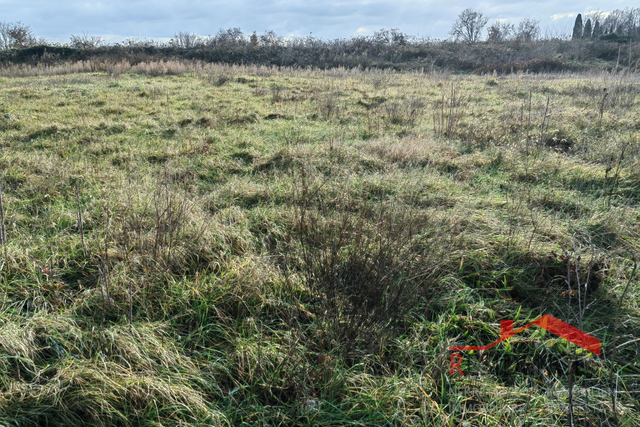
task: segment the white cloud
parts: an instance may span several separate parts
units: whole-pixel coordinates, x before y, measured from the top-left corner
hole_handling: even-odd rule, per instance
[[[610,16],[610,12],[603,12],[599,10],[593,10],[585,13],[584,15],[591,16],[598,16],[604,18],[606,18],[609,14]]]
[[[367,28],[363,27],[359,27],[356,31],[357,34],[365,34],[369,33],[369,30]]]
[[[576,17],[578,13],[574,13],[576,12],[572,13],[556,14],[550,16],[550,18],[553,20],[558,20],[567,18]]]

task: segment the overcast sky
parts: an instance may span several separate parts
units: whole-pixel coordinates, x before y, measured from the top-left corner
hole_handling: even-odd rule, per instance
[[[0,0],[0,22],[21,22],[31,27],[36,36],[63,43],[69,41],[69,36],[86,34],[103,37],[110,42],[117,42],[129,38],[167,39],[180,31],[214,36],[220,29],[239,27],[247,36],[255,30],[260,34],[270,29],[280,36],[312,36],[327,39],[350,37],[357,35],[372,35],[375,30],[397,28],[408,34],[442,39],[447,38],[451,25],[462,10],[472,8],[491,18],[490,23],[498,18],[516,24],[523,18],[539,19],[542,34],[558,35],[571,32],[576,14],[597,10],[604,12],[638,6],[637,1],[578,2],[573,0],[532,2],[516,1],[490,1],[478,2],[451,0],[447,1],[417,0],[237,0],[112,0],[108,1],[80,0]]]

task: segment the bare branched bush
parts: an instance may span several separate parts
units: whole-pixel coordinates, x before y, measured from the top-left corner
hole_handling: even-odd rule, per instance
[[[81,49],[95,49],[101,47],[105,45],[105,39],[101,37],[97,36],[92,36],[86,33],[81,34],[83,35],[70,35],[70,46],[74,48]]]
[[[413,98],[409,99],[406,99],[401,102],[395,103],[388,103],[384,105],[384,109],[389,120],[392,124],[403,125],[406,133],[411,128],[415,126],[418,120],[421,116],[424,108],[424,100],[420,98]]]
[[[202,37],[192,33],[184,32],[179,32],[174,35],[174,37],[169,41],[169,45],[181,49],[191,49],[197,47],[201,47],[205,45],[207,41],[206,37]]]
[[[271,102],[274,104],[281,102],[283,99],[283,93],[284,89],[281,85],[275,84],[271,86]]]
[[[327,342],[338,342],[349,356],[361,351],[378,351],[409,312],[422,304],[427,304],[436,294],[435,286],[441,267],[447,260],[455,239],[450,220],[438,219],[435,215],[393,202],[373,202],[364,197],[360,198],[345,193],[330,199],[320,196],[321,187],[311,188],[303,175],[301,192],[297,195],[298,206],[292,236],[301,243],[302,250],[300,266],[306,282],[316,298],[316,310]]]
[[[318,98],[318,108],[321,116],[328,119],[338,114],[339,109],[337,96],[333,92],[322,97]]]
[[[225,72],[220,72],[222,73],[216,73],[208,74],[206,79],[212,84],[219,87],[230,81],[232,78],[229,74]]]
[[[152,39],[140,38],[129,38],[124,40],[121,44],[123,46],[133,48],[147,48],[152,47],[159,48],[163,46],[163,43],[157,40]]]
[[[213,243],[215,239],[210,235],[214,230],[205,230],[205,216],[190,200],[187,194],[177,191],[170,182],[172,178],[170,172],[165,172],[165,176],[157,184],[152,194],[125,194],[120,204],[114,208],[115,225],[109,244],[115,246],[118,259],[125,259],[134,270],[141,272],[177,272],[188,275],[200,271],[208,270],[217,258],[217,249]]]

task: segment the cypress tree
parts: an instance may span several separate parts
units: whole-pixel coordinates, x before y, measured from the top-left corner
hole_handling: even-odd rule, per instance
[[[582,18],[581,14],[578,14],[575,21],[574,28],[573,26],[572,40],[574,40],[582,38],[583,29],[583,25]]]
[[[592,37],[592,24],[591,19],[588,19],[584,26],[582,38],[587,39],[593,38]]]
[[[593,28],[592,37],[594,39],[599,39],[603,32],[603,29],[598,20],[596,20]]]

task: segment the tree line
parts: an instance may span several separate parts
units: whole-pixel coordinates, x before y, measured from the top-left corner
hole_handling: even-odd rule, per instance
[[[626,41],[636,40],[640,39],[640,8],[627,8],[623,10],[615,10],[608,13],[597,11],[586,13],[584,22],[582,14],[577,14],[570,40],[583,40],[604,41],[620,39]],[[517,41],[530,42],[542,39],[538,19],[524,18],[517,26],[504,20],[497,20],[486,30],[487,42]],[[483,40],[482,36],[485,28],[490,18],[475,10],[468,8],[461,12],[451,28],[450,35],[456,40],[471,43],[475,43]]]
[[[487,72],[493,70],[508,72],[524,70],[553,71],[580,68],[579,64],[594,60],[607,61],[638,66],[636,62],[640,55],[637,44],[630,43],[639,39],[640,9],[627,9],[607,13],[595,12],[577,15],[572,35],[542,35],[538,20],[527,18],[515,24],[500,19],[487,26],[491,19],[480,12],[469,9],[462,11],[452,25],[449,39],[441,40],[411,36],[396,29],[375,31],[373,35],[324,40],[310,36],[304,37],[284,38],[271,31],[247,34],[238,28],[221,29],[213,36],[202,36],[189,32],[177,32],[167,43],[151,39],[129,39],[119,43],[107,44],[103,38],[86,34],[71,36],[67,44],[53,44],[35,36],[29,27],[21,23],[0,23],[0,63],[32,63],[45,64],[65,60],[81,60],[97,58],[135,62],[178,58],[233,63],[285,66],[394,68],[399,69],[442,68],[466,72]],[[621,53],[615,42],[627,42],[630,46]]]
[[[453,40],[474,43],[485,40],[489,42],[517,41],[524,42],[543,40],[538,19],[525,18],[516,25],[503,20],[497,20],[486,29],[486,40],[483,35],[490,18],[479,12],[468,8],[461,12],[452,26],[450,33]],[[570,40],[611,40],[618,38],[637,40],[640,36],[640,8],[627,8],[623,10],[618,9],[607,13],[599,11],[590,12],[584,15],[577,14]],[[188,32],[178,32],[166,44],[153,40],[127,39],[122,44],[126,46],[144,46],[190,48],[200,48],[223,43],[249,43],[254,46],[261,45],[272,45],[284,41],[273,32],[268,31],[259,36],[255,31],[250,36],[246,37],[238,27],[225,30],[221,29],[216,36],[201,36]],[[52,45],[43,38],[36,38],[30,27],[20,22],[14,23],[0,22],[0,50],[27,48],[37,45]],[[70,36],[69,43],[63,45],[73,48],[87,49],[103,47],[106,43],[101,37],[84,34]],[[375,33],[370,41],[403,44],[416,41],[414,37],[410,37],[396,29],[388,31],[382,30]],[[353,37],[358,41],[369,38],[365,36]],[[545,38],[563,38],[563,35]]]
[[[628,8],[624,10],[615,10],[609,13],[605,13],[597,11],[585,15],[584,20],[582,14],[578,14],[575,21],[572,33],[572,40],[613,40],[630,41],[640,39],[640,8]]]

